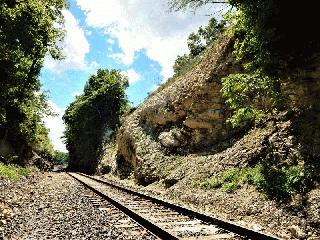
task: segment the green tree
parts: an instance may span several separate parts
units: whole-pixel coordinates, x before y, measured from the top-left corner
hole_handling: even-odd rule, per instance
[[[196,9],[208,4],[223,4],[227,3],[227,1],[219,0],[169,0],[169,5],[171,10],[177,11],[189,9]]]
[[[54,150],[54,164],[58,164],[60,165],[65,164],[69,162],[69,153],[67,153],[56,150],[55,152]]]
[[[20,164],[27,158],[34,149],[40,152],[46,152],[51,155],[53,150],[48,138],[48,131],[44,126],[42,119],[44,115],[50,113],[45,95],[39,92],[40,88],[40,82],[38,77],[46,54],[50,54],[53,58],[58,59],[61,57],[59,43],[63,37],[63,19],[62,10],[67,6],[64,0],[3,0],[0,4],[0,74],[1,78],[0,97],[0,138],[5,140],[11,142],[20,158]]]
[[[262,0],[254,3],[250,1],[230,0],[230,4],[236,7],[235,23],[232,27],[235,38],[235,55],[237,60],[243,64],[244,68],[244,73],[240,75],[232,74],[224,79],[222,92],[226,97],[229,104],[234,111],[234,114],[231,120],[235,126],[242,122],[251,122],[260,118],[266,114],[271,114],[276,110],[280,110],[286,107],[286,98],[281,91],[280,79],[300,73],[302,69],[309,71],[315,67],[316,60],[320,50],[320,40],[317,36],[316,32],[312,26],[314,22],[318,21],[316,3],[306,4],[283,0]],[[238,96],[249,99],[255,91],[255,101],[244,101],[243,104],[236,106]],[[259,96],[263,96],[271,104],[266,108],[260,104]],[[293,82],[295,78],[291,78]],[[249,88],[254,85],[254,88]]]
[[[298,1],[278,0],[261,0],[254,3],[250,1],[230,0],[230,4],[236,7],[237,11],[236,16],[237,21],[234,27],[236,38],[236,42],[235,46],[237,57],[253,69],[261,68],[267,75],[279,77],[305,67],[313,67],[313,63],[319,51],[320,41],[314,28],[313,23],[319,21],[317,7],[315,2],[308,4],[302,4]]]
[[[195,32],[191,33],[188,37],[187,43],[188,45],[189,53],[184,55],[178,56],[173,67],[174,71],[176,75],[181,73],[189,68],[193,61],[199,56],[222,34],[225,29],[225,25],[226,25],[225,21],[218,22],[214,17],[209,20],[208,25],[204,27],[202,26]]]
[[[315,69],[320,50],[320,40],[315,30],[314,23],[319,21],[317,3],[315,2],[304,4],[298,1],[280,0],[261,0],[257,1],[241,0],[230,0],[227,2],[237,10],[228,14],[229,18],[232,14],[233,25],[228,29],[235,39],[234,51],[236,60],[243,65],[243,70],[242,74],[232,74],[223,79],[223,87],[222,91],[228,103],[234,111],[234,115],[231,120],[235,126],[247,121],[251,122],[258,119],[266,114],[286,107],[285,97],[281,91],[280,80],[289,76],[294,80],[293,76],[301,74],[301,72]],[[202,6],[216,2],[207,0],[170,0],[171,9],[176,11],[188,8],[196,9]],[[265,104],[260,104],[260,100],[263,95],[264,102],[269,102],[267,109]],[[241,104],[239,104],[239,98],[241,98]],[[250,85],[255,87],[250,89]]]
[[[120,118],[122,114],[128,110],[128,102],[125,94],[125,90],[128,86],[128,79],[117,70],[105,70],[99,69],[96,74],[90,77],[84,88],[84,93],[76,98],[77,99],[68,106],[63,117],[66,124],[65,136],[67,148],[70,154],[69,168],[72,170],[90,173],[94,173],[96,170],[100,161],[102,146],[104,142],[110,140],[115,134],[116,130],[120,123]]]
[[[219,37],[224,30],[225,28],[225,23],[226,22],[222,21],[219,23],[214,17],[209,20],[208,26],[204,27],[200,27],[196,33],[191,33],[188,38],[188,47],[190,51],[190,56],[193,58],[199,55]]]

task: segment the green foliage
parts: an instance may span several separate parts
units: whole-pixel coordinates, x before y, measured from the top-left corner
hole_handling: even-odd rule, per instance
[[[239,179],[239,173],[240,173],[239,169],[233,168],[231,168],[227,170],[223,173],[222,180],[224,182],[229,182],[229,183],[233,182],[237,182]]]
[[[245,183],[255,186],[256,189],[271,199],[282,200],[287,200],[294,194],[307,192],[311,185],[315,176],[314,172],[311,167],[296,165],[281,168],[276,165],[266,161],[253,167],[247,167],[242,169],[234,168],[230,168],[223,172],[221,179],[215,178],[205,181],[196,181],[192,182],[192,187],[201,188],[208,190],[222,187],[227,193],[231,193],[237,190]]]
[[[237,57],[244,62],[249,64],[253,69],[262,68],[263,72],[270,76],[279,76],[289,71],[290,73],[298,68],[310,66],[320,49],[320,43],[316,33],[312,27],[312,23],[317,21],[317,6],[315,2],[301,5],[302,3],[283,0],[260,0],[256,2],[237,0],[230,0],[230,4],[237,8],[237,12],[235,28],[236,42],[235,48]]]
[[[184,72],[190,68],[190,65],[192,65],[192,59],[190,59],[190,56],[186,54],[182,55],[179,55],[175,61],[173,68],[175,74],[180,74]]]
[[[192,182],[192,186],[195,187],[197,187],[208,190],[215,188],[217,188],[221,187],[222,184],[221,181],[214,177],[206,181],[200,182],[202,181],[196,181]]]
[[[211,18],[207,26],[205,27],[201,26],[195,33],[191,33],[188,38],[187,44],[188,44],[189,53],[181,56],[178,56],[173,67],[175,75],[179,75],[190,69],[196,61],[201,54],[211,45],[217,40],[220,35],[224,32],[226,23],[225,21],[218,22],[215,18]]]
[[[234,181],[230,182],[228,182],[223,185],[224,190],[228,193],[232,193],[236,191],[236,190],[240,188],[240,184],[238,182]]]
[[[254,184],[257,185],[258,183],[263,181],[262,175],[261,172],[261,165],[258,165],[254,167],[248,167],[243,169],[242,172],[242,178],[243,182],[245,182],[252,185]]]
[[[320,51],[320,40],[317,35],[317,31],[314,30],[313,23],[318,21],[317,3],[305,4],[301,4],[297,1],[294,2],[285,0],[262,0],[256,1],[230,0],[227,2],[237,10],[231,11],[225,16],[225,21],[232,25],[228,30],[235,38],[234,53],[237,60],[244,65],[244,74],[232,74],[224,79],[223,83],[225,86],[222,91],[233,111],[233,115],[230,120],[233,126],[240,126],[245,122],[252,122],[257,120],[273,110],[285,107],[284,97],[280,89],[279,79],[295,73],[299,73],[302,69],[306,71],[314,69],[317,57]],[[189,8],[196,9],[205,5],[213,3],[217,1],[179,0],[171,0],[170,5],[171,9],[176,11]],[[196,34],[189,36],[195,45],[194,50],[196,54],[204,48],[199,42]]]
[[[56,150],[54,153],[54,164],[63,165],[63,164],[67,164],[69,161],[69,153],[67,153]]]
[[[285,98],[278,89],[279,83],[273,79],[261,73],[257,72],[252,74],[231,74],[222,79],[223,86],[221,90],[222,94],[226,98],[226,102],[234,112],[233,116],[229,120],[234,127],[235,127],[247,122],[253,122],[262,119],[269,109],[278,109],[285,105]]]
[[[238,9],[232,17],[233,21],[232,31],[235,38],[234,52],[237,60],[243,64],[246,74],[231,74],[224,79],[222,92],[234,113],[230,120],[233,126],[238,126],[247,121],[252,122],[261,118],[265,114],[273,110],[285,107],[285,98],[281,92],[279,79],[302,69],[310,69],[314,67],[313,64],[320,49],[320,41],[311,25],[315,22],[317,13],[315,3],[311,4],[302,5],[298,2],[293,2],[273,0],[261,0],[256,2],[236,0],[230,0],[230,4]]]
[[[208,26],[204,27],[200,27],[196,33],[191,33],[188,38],[188,47],[190,51],[190,57],[193,58],[199,55],[218,38],[225,29],[225,23],[226,22],[222,21],[219,23],[214,17],[209,20]]]
[[[59,43],[63,37],[63,22],[62,9],[66,7],[66,3],[62,0],[49,1],[45,0],[5,0],[0,3],[0,74],[1,78],[0,97],[0,134],[7,141],[11,142],[20,158],[20,162],[24,162],[24,158],[32,149],[43,156],[52,156],[53,152],[53,148],[48,139],[48,131],[44,126],[42,120],[45,115],[50,113],[46,99],[45,94],[40,93],[40,82],[38,77],[42,66],[44,57],[48,54],[57,59],[61,57]]]
[[[110,141],[114,135],[120,123],[120,118],[122,114],[128,111],[128,102],[125,94],[125,90],[128,86],[128,79],[120,74],[119,70],[105,70],[99,69],[96,74],[90,77],[84,88],[84,93],[76,98],[77,99],[68,106],[63,117],[66,124],[65,136],[67,148],[70,154],[69,167],[73,170],[91,173],[95,172],[99,163],[101,151],[102,143],[106,141]]]
[[[224,190],[228,193],[231,193],[240,188],[240,186],[239,182],[241,179],[242,175],[240,170],[236,168],[230,168],[223,173],[222,178],[223,186]]]
[[[6,165],[2,163],[0,163],[0,176],[6,177],[10,179],[15,181],[20,179],[21,177],[30,175],[31,174],[31,170],[27,168],[22,167],[14,165]]]
[[[227,1],[219,0],[169,0],[169,6],[171,10],[175,11],[184,10],[190,8],[195,10],[203,6],[203,5],[210,4],[223,3],[227,3]]]
[[[309,167],[297,166],[292,166],[287,170],[285,171],[287,182],[286,184],[289,192],[293,193],[297,193],[306,192],[312,183],[312,179],[314,178],[314,173],[313,169]]]
[[[280,168],[274,165],[265,162],[258,165],[254,168],[247,169],[247,173],[251,175],[247,178],[248,183],[253,184],[257,189],[263,193],[268,197],[272,199],[284,200],[290,198],[293,194],[300,193],[305,193],[312,184],[314,177],[314,172],[310,167],[306,166],[302,166],[298,165],[285,168]]]

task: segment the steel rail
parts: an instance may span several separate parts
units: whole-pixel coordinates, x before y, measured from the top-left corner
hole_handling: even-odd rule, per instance
[[[180,239],[168,231],[161,228],[151,221],[143,217],[134,211],[128,208],[119,202],[111,198],[107,195],[95,188],[86,183],[72,174],[68,173],[69,175],[78,181],[86,187],[101,197],[109,202],[121,211],[123,212],[139,224],[148,230],[161,239],[176,240]],[[82,176],[89,177],[85,175],[84,175]],[[83,174],[78,174],[81,175]],[[92,179],[95,180],[97,179]]]
[[[90,176],[82,173],[77,173],[83,176],[98,182],[102,183],[119,190],[125,192],[142,198],[171,209],[176,211],[184,215],[190,216],[202,221],[215,225],[220,228],[236,234],[247,239],[271,240],[280,240],[282,239],[265,233],[246,228],[235,223],[221,219],[216,217],[210,216],[204,214],[185,207],[180,206],[176,204],[142,193],[117,185],[113,183]],[[169,238],[163,238],[166,239],[171,239]]]

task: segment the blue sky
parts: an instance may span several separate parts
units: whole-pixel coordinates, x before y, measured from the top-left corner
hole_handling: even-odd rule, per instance
[[[66,36],[62,45],[65,59],[61,61],[56,61],[47,56],[45,60],[44,67],[41,72],[40,78],[43,85],[42,89],[49,92],[51,106],[58,116],[45,118],[45,122],[50,131],[50,137],[56,149],[66,151],[61,138],[65,127],[61,118],[66,107],[74,100],[76,95],[81,93],[87,78],[99,68],[118,69],[128,76],[130,85],[127,91],[128,100],[135,106],[142,102],[149,93],[155,90],[160,83],[166,81],[173,73],[172,67],[176,57],[187,51],[187,36],[201,25],[206,25],[211,14],[219,14],[220,6],[206,10],[202,9],[195,14],[189,12],[169,13],[166,0],[70,0],[70,9],[64,11]]]

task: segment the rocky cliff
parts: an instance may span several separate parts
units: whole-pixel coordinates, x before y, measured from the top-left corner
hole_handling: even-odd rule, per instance
[[[184,154],[198,151],[211,146],[211,144],[227,137],[229,129],[226,125],[226,119],[228,115],[226,107],[220,93],[221,85],[220,78],[232,72],[238,71],[239,66],[233,64],[231,53],[233,43],[233,39],[225,38],[209,51],[203,59],[195,66],[194,70],[183,76],[179,77],[166,86],[163,90],[157,92],[151,96],[129,116],[125,119],[118,134],[117,141],[118,144],[117,171],[121,174],[127,175],[131,169],[136,177],[141,183],[148,184],[164,176],[163,168],[167,161],[175,161]]]
[[[167,177],[175,169],[186,161],[185,156],[210,155],[220,154],[226,149],[233,146],[235,142],[241,138],[244,132],[236,132],[226,123],[230,113],[220,92],[221,86],[221,78],[231,73],[242,72],[242,67],[236,64],[232,56],[234,42],[232,38],[225,37],[212,47],[191,71],[181,76],[176,78],[161,90],[154,93],[132,113],[126,116],[118,133],[115,145],[109,144],[105,150],[104,164],[124,178],[133,173],[134,177],[139,183],[146,185]],[[282,86],[289,100],[290,107],[297,112],[292,115],[303,115],[307,120],[311,113],[317,112],[317,103],[320,96],[320,68],[315,67],[312,71],[302,71],[298,74],[293,75],[288,79],[282,80]],[[260,151],[260,147],[253,147],[250,152]],[[319,148],[315,142],[314,151]],[[309,116],[306,111],[310,112]]]
[[[139,185],[161,192],[162,196],[185,203],[209,213],[231,220],[235,220],[244,225],[243,221],[252,223],[254,226],[285,238],[302,238],[317,239],[320,235],[319,229],[320,195],[319,181],[320,157],[320,64],[316,63],[310,70],[302,70],[281,81],[281,87],[289,101],[286,110],[273,114],[249,129],[233,130],[227,122],[230,113],[220,92],[221,86],[221,78],[231,73],[243,72],[242,66],[237,65],[232,56],[234,40],[226,37],[213,46],[189,72],[170,81],[163,87],[154,93],[134,111],[123,119],[122,126],[118,132],[115,142],[106,144],[102,164],[105,172],[111,172],[123,179],[132,179]]]

